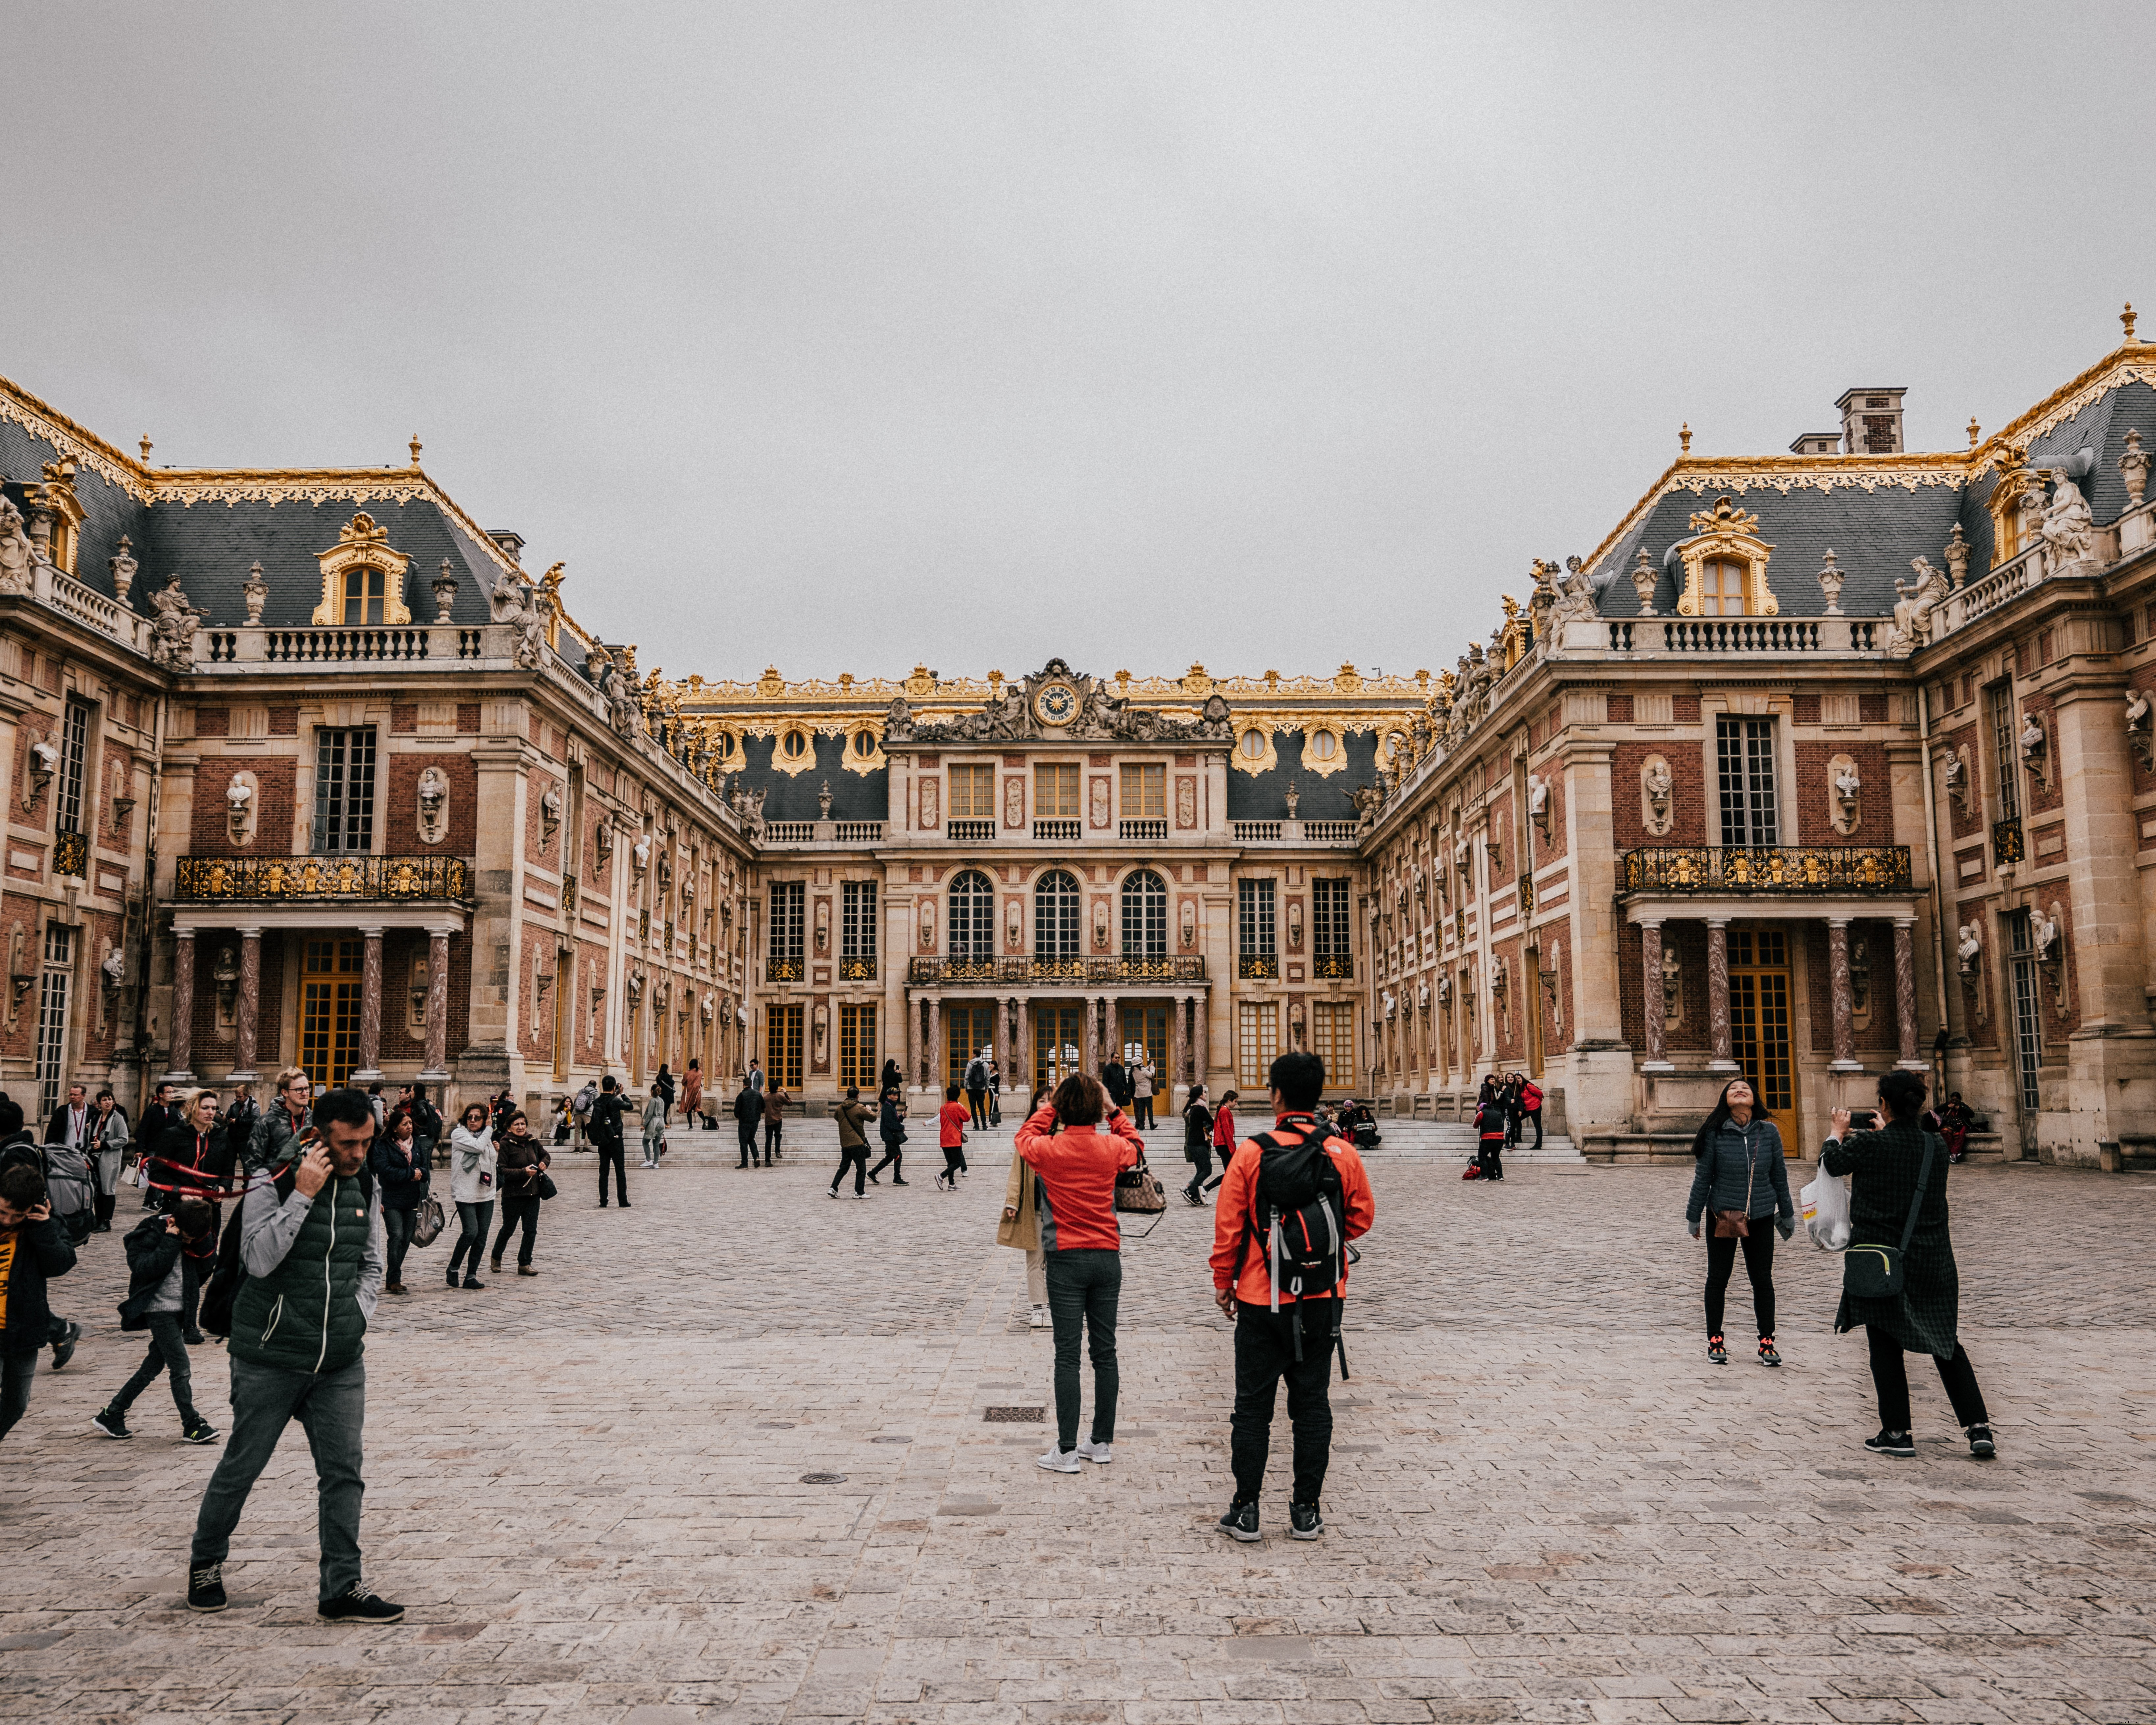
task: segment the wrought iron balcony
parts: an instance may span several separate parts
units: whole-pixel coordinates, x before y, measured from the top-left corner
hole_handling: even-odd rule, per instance
[[[799,982],[806,977],[804,960],[798,957],[772,957],[767,960],[767,980],[773,983]]]
[[[1316,955],[1312,960],[1312,973],[1314,979],[1353,979],[1354,967],[1352,954],[1343,952],[1330,954],[1322,953]]]
[[[312,857],[183,857],[177,860],[175,899],[189,902],[410,901],[416,900],[465,901],[471,896],[470,869],[464,859],[437,855]]]
[[[64,832],[56,836],[54,851],[54,872],[58,875],[86,878],[89,858],[89,842],[87,834],[79,832]]]
[[[1279,962],[1276,953],[1245,953],[1240,954],[1238,963],[1238,977],[1242,979],[1277,979],[1279,976]]]
[[[874,981],[877,975],[877,960],[874,956],[843,957],[838,962],[839,979],[843,982]]]
[[[1029,987],[1059,983],[1127,985],[1202,983],[1206,980],[1205,962],[1202,957],[1077,957],[1057,958],[1018,956],[976,958],[915,957],[909,961],[907,980],[912,986],[1001,984]]]
[[[2017,817],[1995,822],[1992,831],[1994,865],[2002,867],[2019,864],[2025,859],[2025,844],[2023,826]]]
[[[1768,848],[1666,847],[1631,850],[1623,855],[1623,892],[1718,894],[1903,894],[1913,891],[1910,847],[1890,846],[1812,846]]]

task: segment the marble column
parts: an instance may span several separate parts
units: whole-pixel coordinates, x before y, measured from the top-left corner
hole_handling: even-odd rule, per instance
[[[1183,1004],[1179,998],[1171,1001],[1171,1029],[1168,1064],[1165,1076],[1167,1092],[1165,1105],[1171,1111],[1177,1106],[1176,1088],[1183,1083],[1186,1064]]]
[[[1707,922],[1707,940],[1708,1024],[1712,1053],[1707,1070],[1718,1072],[1733,1072],[1738,1070],[1732,1053],[1726,919],[1710,919]]]
[[[1666,1057],[1665,1041],[1666,1027],[1662,992],[1662,924],[1660,919],[1644,919],[1640,923],[1642,947],[1643,1017],[1646,1057],[1641,1066],[1643,1070],[1667,1071],[1674,1069]]]
[[[908,996],[906,1001],[906,1034],[905,1070],[905,1086],[910,1088],[917,1088],[920,1081],[921,1039],[921,1001],[918,997]]]
[[[1008,1079],[1011,1070],[1011,1051],[1009,1040],[1009,1003],[1006,999],[999,997],[993,1001],[993,1045],[998,1070]]]
[[[193,1081],[191,1066],[195,961],[194,934],[192,930],[176,930],[169,1049],[169,1067],[163,1080],[177,1085]]]
[[[1897,918],[1894,926],[1895,980],[1899,1040],[1899,1065],[1908,1070],[1927,1070],[1929,1063],[1919,1057],[1917,1045],[1917,1015],[1916,967],[1913,949],[1913,919]]]
[[[928,1066],[927,1087],[932,1094],[940,1095],[944,1081],[945,1062],[943,1048],[944,1016],[941,998],[931,998],[927,1006],[928,1024]]]
[[[260,968],[260,927],[241,927],[238,931],[241,942],[239,983],[235,1014],[236,1065],[227,1081],[234,1084],[258,1082],[257,1063]]]
[[[1015,1092],[1022,1099],[1029,1097],[1034,1082],[1033,1031],[1030,1018],[1030,1000],[1015,998],[1010,999],[1012,1065],[1006,1069],[1006,1089]]]
[[[450,1077],[447,1060],[449,942],[452,930],[444,926],[429,928],[429,946],[427,997],[424,1013],[425,1068],[418,1076],[420,1081],[447,1084]]]
[[[1862,1066],[1853,1056],[1853,1007],[1847,937],[1849,924],[1845,919],[1829,919],[1828,927],[1833,1057],[1829,1070],[1835,1071],[1859,1071]]]
[[[1090,1072],[1097,1070],[1098,1061],[1096,1050],[1097,1044],[1097,1002],[1088,996],[1083,1002],[1083,1027],[1079,1055],[1081,1070]]]
[[[379,1053],[381,1035],[382,964],[382,927],[368,927],[360,929],[363,942],[361,1007],[357,1067],[349,1075],[352,1084],[362,1085],[380,1081]]]

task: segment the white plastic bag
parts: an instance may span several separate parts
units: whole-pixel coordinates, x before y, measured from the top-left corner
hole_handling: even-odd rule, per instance
[[[1822,1169],[1814,1180],[1801,1189],[1799,1198],[1801,1211],[1808,1233],[1817,1248],[1835,1253],[1846,1250],[1851,1238],[1850,1178],[1828,1174]]]

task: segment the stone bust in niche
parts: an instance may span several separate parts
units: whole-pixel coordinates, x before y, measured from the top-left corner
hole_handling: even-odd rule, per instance
[[[418,782],[416,795],[420,838],[429,845],[439,843],[444,834],[444,819],[449,788],[448,778],[439,766],[430,764],[424,769]]]

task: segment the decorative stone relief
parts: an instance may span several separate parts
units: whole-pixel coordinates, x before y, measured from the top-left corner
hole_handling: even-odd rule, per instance
[[[1856,831],[1861,819],[1861,779],[1856,762],[1846,755],[1836,755],[1828,765],[1828,797],[1830,819],[1835,831],[1845,836]]]
[[[2144,500],[2152,456],[2142,448],[2142,439],[2138,430],[2129,429],[2126,434],[2126,449],[2117,463],[2126,484],[2129,507],[2138,506]]]
[[[1014,897],[1006,900],[1005,930],[1006,951],[1014,953],[1021,951],[1023,942],[1023,911],[1021,900]]]
[[[1091,915],[1092,942],[1095,952],[1106,952],[1108,948],[1110,932],[1110,914],[1108,902],[1104,899],[1093,900]]]
[[[1106,778],[1095,778],[1091,781],[1090,795],[1090,818],[1091,826],[1096,829],[1106,829],[1110,824],[1110,784]]]
[[[238,848],[250,845],[256,831],[259,785],[254,773],[242,770],[233,774],[225,790],[229,840]]]
[[[1176,822],[1178,830],[1193,830],[1198,824],[1197,803],[1197,782],[1194,777],[1178,776],[1176,783]]]
[[[813,1029],[813,1055],[814,1065],[819,1070],[828,1067],[829,1006],[820,1000],[814,1008],[812,1017]]]
[[[1654,617],[1656,614],[1653,598],[1661,573],[1652,562],[1646,548],[1643,547],[1637,552],[1635,565],[1629,573],[1639,602],[1639,614],[1642,617]]]
[[[1929,641],[1933,612],[1950,592],[1948,579],[1922,555],[1912,560],[1911,567],[1917,575],[1914,583],[1894,582],[1897,598],[1884,651],[1889,658],[1905,659]]]
[[[1658,754],[1649,757],[1641,768],[1642,824],[1650,836],[1664,837],[1671,831],[1674,819],[1674,780],[1667,759]]]
[[[432,845],[441,842],[446,832],[446,807],[449,789],[448,777],[439,766],[430,764],[422,771],[416,788],[418,830],[422,841]]]
[[[1301,950],[1303,933],[1303,912],[1302,901],[1299,897],[1289,900],[1287,906],[1287,924],[1290,950],[1298,952]]]
[[[820,897],[816,901],[814,922],[815,950],[819,953],[826,952],[829,947],[830,925],[830,901],[827,898]]]
[[[2156,767],[2156,738],[2152,738],[2152,703],[2147,691],[2137,688],[2128,691],[2125,701],[2124,729],[2134,756],[2145,770]]]
[[[1196,937],[1196,909],[1194,901],[1187,898],[1181,901],[1179,917],[1182,948],[1187,952],[1194,949]]]
[[[1965,587],[1971,548],[1960,526],[1957,521],[1952,527],[1943,551],[1953,588],[1958,591]]]
[[[919,949],[924,952],[934,952],[937,942],[937,900],[931,897],[919,900],[917,914]]]
[[[1970,812],[1972,781],[1969,747],[1963,743],[1939,758],[1940,773],[1945,789],[1957,809],[1965,814]]]
[[[2041,714],[2032,711],[2025,714],[2024,724],[2019,735],[2018,746],[2022,764],[2040,783],[2048,788],[2050,783],[2048,735]]]
[[[1666,1028],[1676,1028],[1682,1023],[1681,966],[1674,952],[1665,947],[1662,952],[1661,967],[1662,987],[1664,1020]]]
[[[1288,1018],[1291,1047],[1299,1050],[1305,1045],[1306,1015],[1304,1001],[1299,996],[1291,1000]]]
[[[2050,502],[2044,511],[2040,529],[2047,557],[2047,572],[2057,573],[2076,564],[2092,562],[2096,531],[2092,511],[2085,498],[2064,467],[2051,470],[2053,490]]]
[[[1004,788],[1004,825],[1007,829],[1019,830],[1024,827],[1024,783],[1022,778],[1014,776],[1005,779]]]
[[[1842,615],[1839,603],[1839,598],[1846,578],[1844,572],[1839,570],[1836,554],[1830,547],[1824,552],[1817,578],[1826,601],[1825,615]]]
[[[922,830],[932,830],[941,825],[940,778],[931,777],[921,780],[919,793],[919,822]]]

